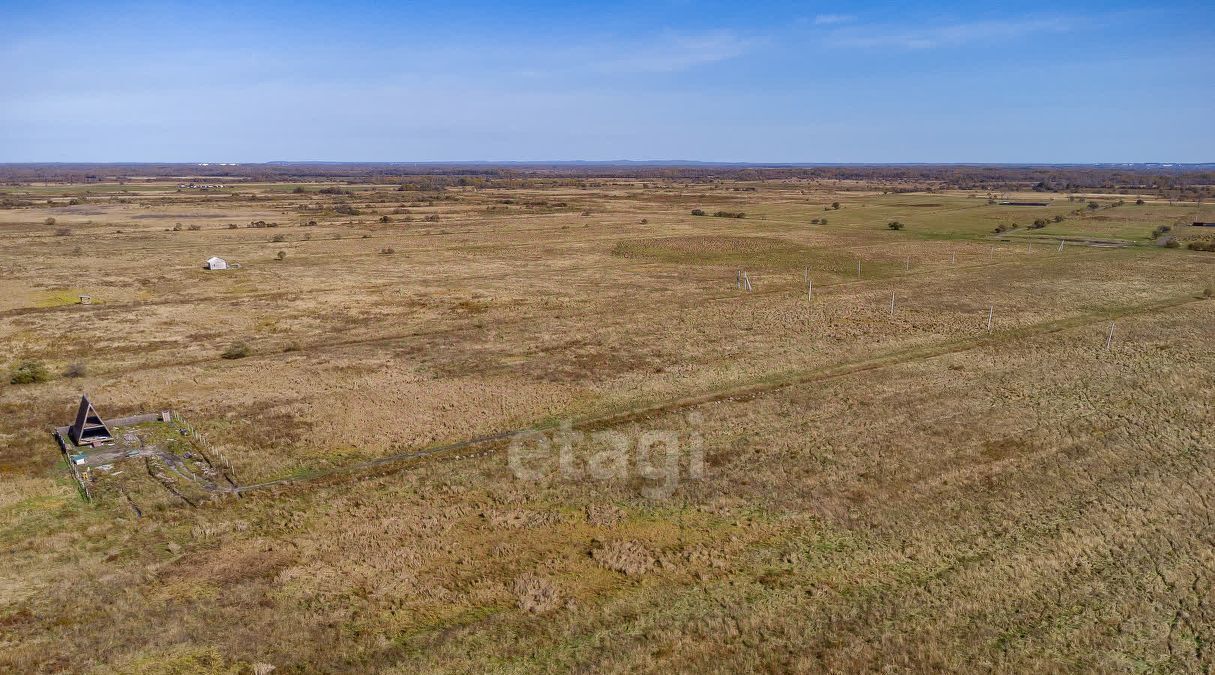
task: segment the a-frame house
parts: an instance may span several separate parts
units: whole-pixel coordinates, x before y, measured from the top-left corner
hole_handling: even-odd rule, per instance
[[[82,397],[75,421],[69,429],[69,437],[77,446],[86,445],[95,445],[112,439],[111,433],[85,393]]]

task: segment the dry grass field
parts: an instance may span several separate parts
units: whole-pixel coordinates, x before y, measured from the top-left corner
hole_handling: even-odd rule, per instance
[[[238,183],[205,192],[163,178],[112,183],[24,183],[0,188],[18,206],[0,209],[0,661],[3,672],[354,672],[785,671],[1212,672],[1215,662],[1215,349],[1215,253],[1185,248],[1215,235],[1182,223],[1215,219],[1215,207],[1126,194],[1007,193],[954,189],[898,193],[864,181],[684,180],[646,177],[411,189],[373,182]],[[231,463],[242,490],[192,507],[165,494],[83,501],[49,430],[69,423],[83,391],[110,417],[172,408],[197,427]],[[546,438],[596,431],[565,460],[530,445],[527,477],[516,471],[521,445],[501,433],[539,428]],[[608,439],[679,439],[675,459],[634,448],[613,468]],[[45,365],[47,381],[11,385],[8,374],[27,361]],[[1181,247],[1156,246],[1151,232],[1170,224]],[[222,272],[202,269],[212,255],[240,265]],[[1042,208],[999,205],[1006,200],[1049,200]],[[222,357],[238,341],[248,355]]]

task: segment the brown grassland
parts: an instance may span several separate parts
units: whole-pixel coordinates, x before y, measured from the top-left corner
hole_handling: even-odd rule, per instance
[[[0,209],[0,671],[13,672],[363,672],[768,671],[1063,671],[1210,672],[1215,666],[1215,302],[1215,253],[1187,250],[1189,241],[1215,238],[1181,224],[1215,217],[1212,206],[1125,194],[1001,193],[1004,199],[1051,200],[1050,207],[1000,206],[983,189],[894,192],[864,181],[598,178],[403,190],[378,182],[236,182],[216,190],[179,189],[175,179],[80,184],[20,182],[0,189],[16,206]],[[83,501],[48,430],[68,422],[83,391],[109,416],[174,408],[208,435],[245,486],[268,485],[191,507],[165,494],[138,495],[140,514],[121,499]],[[424,456],[410,453],[564,420],[581,429],[696,434],[703,440],[704,473],[656,496],[653,477],[517,479],[504,441],[489,440]],[[28,360],[45,364],[50,381],[10,385],[8,373]],[[1171,224],[1182,247],[1157,246],[1150,233]],[[214,254],[241,266],[216,273],[201,267]],[[246,358],[221,357],[234,341],[249,345]],[[747,270],[753,293],[736,288],[737,270]]]

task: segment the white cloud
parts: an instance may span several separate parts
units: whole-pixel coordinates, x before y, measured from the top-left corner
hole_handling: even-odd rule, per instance
[[[627,51],[627,54],[606,54],[598,60],[597,69],[607,73],[640,72],[662,73],[683,71],[695,67],[732,59],[742,55],[751,47],[752,42],[728,30],[718,30],[699,33],[671,33],[659,35],[655,39],[641,44],[619,45],[604,51],[613,52]]]
[[[1074,25],[1072,21],[1061,18],[1041,18],[1037,19],[976,21],[915,28],[899,28],[883,25],[873,25],[849,27],[835,30],[827,38],[827,45],[838,47],[869,48],[893,47],[907,49],[928,49],[944,47],[954,47],[977,42],[1007,41],[1036,33],[1060,33],[1070,31]]]
[[[820,14],[814,17],[813,23],[816,25],[833,25],[852,22],[857,18],[853,15],[841,14]]]

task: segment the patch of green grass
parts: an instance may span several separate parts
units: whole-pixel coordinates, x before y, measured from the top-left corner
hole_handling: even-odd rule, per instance
[[[81,295],[88,295],[82,289],[69,288],[67,289],[57,289],[39,292],[36,297],[34,303],[35,307],[42,308],[49,308],[70,305],[79,304]],[[99,304],[97,300],[93,300],[93,304]]]
[[[820,272],[847,274],[854,272],[857,258],[853,253],[843,250],[808,246],[781,238],[753,236],[689,236],[621,241],[612,250],[613,255],[681,265],[733,267],[742,269],[773,271],[792,271],[811,268]],[[897,270],[897,265],[872,261],[862,261],[866,276],[885,276]]]

